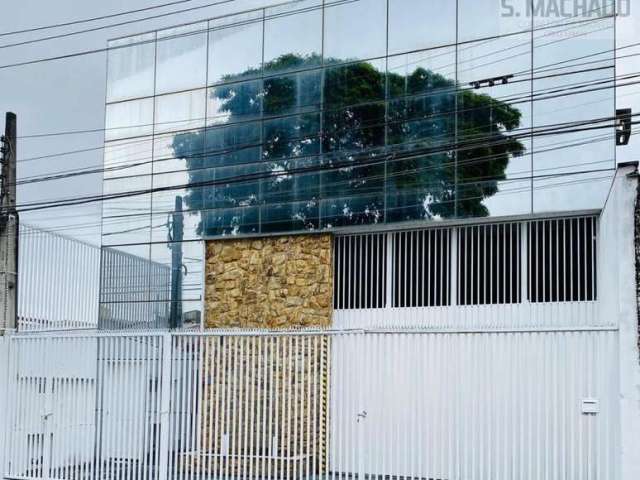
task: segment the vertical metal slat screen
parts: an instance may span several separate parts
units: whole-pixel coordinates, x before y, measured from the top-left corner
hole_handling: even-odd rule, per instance
[[[450,304],[449,286],[450,282],[450,229],[430,229],[400,232],[393,233],[393,253],[394,259],[392,263],[394,267],[393,277],[392,302],[393,307],[410,307],[443,306]]]
[[[458,232],[458,283],[457,288],[459,305],[476,305],[518,303],[521,299],[521,280],[520,267],[521,263],[520,242],[520,225],[516,223],[505,223],[501,224],[482,225],[459,227]]]
[[[337,237],[334,252],[334,309],[357,309],[384,308],[386,303],[387,273],[386,259],[387,253],[386,234],[368,234],[364,235],[354,235]]]
[[[562,219],[534,221],[528,223],[529,241],[529,265],[530,277],[528,294],[530,302],[560,302],[593,301],[597,299],[597,263],[596,259],[597,245],[597,217],[578,217]]]
[[[339,236],[335,238],[334,263],[334,309],[339,310],[369,309],[373,308],[444,307],[451,306],[454,298],[456,306],[521,304],[527,301],[536,303],[571,302],[591,302],[597,300],[597,245],[598,225],[596,216],[470,225],[448,228],[434,228],[393,232]],[[455,253],[452,249],[454,232],[456,236]]]

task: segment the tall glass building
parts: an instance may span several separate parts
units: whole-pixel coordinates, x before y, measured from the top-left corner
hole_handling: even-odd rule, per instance
[[[140,303],[157,304],[144,310],[147,319],[163,324],[178,316],[181,322],[198,321],[203,291],[203,239],[229,235],[288,233],[396,223],[598,208],[603,206],[615,162],[615,144],[612,131],[572,127],[614,115],[614,14],[605,1],[563,16],[547,12],[532,0],[301,0],[116,40],[109,42],[104,192],[102,244],[110,259],[103,271],[102,313],[110,318],[140,315]],[[121,254],[123,269],[135,269],[136,289],[122,290],[113,278]],[[572,131],[558,135],[559,126]]]

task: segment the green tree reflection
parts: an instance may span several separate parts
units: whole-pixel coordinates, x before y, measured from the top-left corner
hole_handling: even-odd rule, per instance
[[[204,210],[198,230],[199,234],[213,235],[235,231],[283,231],[347,225],[460,216],[485,216],[489,214],[483,200],[496,194],[510,158],[524,153],[524,145],[504,133],[519,127],[521,111],[487,95],[457,87],[455,81],[423,68],[416,68],[406,75],[381,72],[368,62],[343,63],[336,60],[325,60],[325,69],[308,70],[321,60],[315,56],[305,57],[289,54],[264,65],[264,80],[256,79],[259,73],[253,69],[225,78],[231,83],[211,89],[208,126],[205,130],[177,133],[172,144],[176,158],[185,158],[190,183],[213,181],[219,182],[239,176],[278,172],[277,176],[239,183],[234,182],[190,189],[184,199],[188,210]]]

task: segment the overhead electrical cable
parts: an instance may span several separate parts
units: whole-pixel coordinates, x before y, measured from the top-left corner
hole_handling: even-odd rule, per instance
[[[521,182],[550,180],[590,175],[599,173],[614,172],[616,168],[602,168],[552,174],[529,175],[504,179],[499,183],[504,184]],[[132,217],[151,217],[151,211],[147,213],[123,217],[105,218],[103,222],[96,222],[66,225],[57,229],[49,229],[53,232],[79,228],[96,228],[102,225],[109,226],[116,226],[122,223],[130,222]],[[552,183],[545,185],[538,185],[523,187],[516,187],[518,191],[525,192],[554,187],[565,184],[587,182],[595,179],[591,176],[585,178],[572,180],[567,182]],[[166,226],[166,222],[161,222],[153,225],[145,225],[121,231],[110,232],[108,236],[139,230],[156,229]],[[184,210],[183,214],[200,212],[205,213],[224,210],[228,207],[217,207],[194,211]],[[472,197],[461,195],[458,199],[438,201],[445,204],[453,202],[467,200]],[[250,205],[245,208],[264,207],[282,204],[282,201],[264,204]],[[463,182],[461,186],[482,183],[482,176],[477,179],[469,182]],[[162,216],[172,213],[170,210],[166,212],[153,212],[153,215]],[[509,187],[498,191],[496,195],[502,195],[509,191]],[[611,174],[594,178],[602,180],[612,178]],[[486,177],[487,181],[494,182],[492,178]],[[417,207],[423,205],[422,203],[412,205]],[[406,208],[409,206],[405,205],[398,208]],[[408,193],[416,193],[411,191]],[[357,195],[352,197],[357,198]]]
[[[578,172],[577,175],[582,175],[590,173],[598,173],[609,172],[610,174],[597,176],[593,176],[552,183],[551,180],[575,176],[571,173],[565,174],[560,174],[556,176],[547,178],[551,182],[527,187],[504,188],[495,195],[505,195],[526,193],[575,185],[585,184],[610,180],[615,169],[607,169],[593,170],[585,172]],[[440,200],[436,204],[441,206],[458,202],[472,200],[486,200],[487,196],[472,195],[464,195],[456,199]],[[424,202],[406,204],[395,207],[387,207],[381,214],[387,213],[400,210],[404,211],[411,208],[424,208]],[[122,232],[124,233],[149,230],[150,225],[144,225],[139,227],[133,227]],[[103,246],[106,248],[116,248],[126,246],[140,245],[140,243],[127,243],[117,244],[108,244]],[[371,214],[371,206],[366,206],[364,210],[357,210],[348,212],[353,216],[367,213]],[[163,245],[168,243],[166,240],[151,240],[142,244],[147,245]],[[262,226],[273,224],[281,224],[283,220],[263,221],[259,224]],[[184,243],[199,242],[203,238],[194,238],[170,243]],[[524,180],[539,181],[540,182],[544,181],[544,176],[536,177],[529,176]],[[319,219],[314,217],[310,219],[297,219],[299,220],[312,222]],[[114,236],[122,233],[116,230]],[[330,225],[322,228],[334,228]],[[322,219],[327,223],[327,218]],[[160,227],[154,226],[153,229]],[[342,228],[338,225],[337,229]],[[334,215],[328,217],[336,217]]]
[[[31,138],[38,138],[50,136],[67,135],[89,133],[99,133],[104,131],[117,129],[120,128],[133,128],[136,126],[126,126],[124,127],[98,128],[90,129],[74,130],[58,132],[32,134],[19,136],[20,139]],[[546,65],[532,69],[512,74],[514,76],[520,76],[524,74],[532,75],[534,71],[548,67]],[[590,71],[586,69],[575,72],[568,72],[565,74],[584,73]],[[510,81],[510,83],[515,83],[530,80],[530,78],[524,78],[526,79]],[[606,69],[606,66],[601,66],[600,67],[596,67],[591,71]],[[459,91],[472,90],[474,88],[458,88]],[[562,76],[562,72],[552,76]],[[156,125],[164,123],[174,123],[172,122],[163,122],[159,123],[156,123]],[[149,126],[152,124],[141,124],[140,126]],[[443,92],[447,89],[439,89],[438,92]],[[543,78],[553,78],[550,76],[540,77]],[[620,49],[630,47],[628,46],[622,46]],[[501,60],[509,60],[510,56]],[[266,80],[271,76],[265,76]],[[274,79],[278,76],[274,74]],[[538,80],[539,78],[534,78],[534,80]],[[609,68],[613,68],[612,64]],[[478,66],[473,67],[477,68]]]
[[[601,134],[578,142],[566,141],[547,143],[545,146],[550,148],[530,150],[521,154],[518,158],[534,155],[538,155],[558,150],[569,149],[575,146],[579,146],[601,142],[612,138],[611,134]],[[424,171],[441,169],[450,165],[463,166],[468,164],[479,163],[498,157],[500,155],[488,155],[465,160],[460,160],[448,162],[443,162],[437,165],[417,168],[414,170]],[[534,169],[537,171],[560,169],[581,165],[590,165],[602,163],[606,163],[605,159],[593,162],[582,162],[575,164],[539,169]],[[336,186],[348,184],[348,180],[333,182],[325,182],[322,186]],[[406,170],[405,171],[389,174],[388,178],[405,174]],[[375,176],[368,176],[367,180],[371,178],[375,179]],[[120,208],[120,210],[131,210],[127,208]],[[147,211],[141,215],[148,215]],[[413,172],[414,168],[408,171]],[[166,213],[170,213],[169,209]]]
[[[517,94],[508,95],[503,97],[492,97],[495,101],[502,100],[507,105],[515,105],[532,101],[541,101],[573,95],[579,95],[590,92],[604,89],[615,88],[614,84],[609,87],[582,90],[578,89],[615,82],[615,79],[599,80],[582,82],[560,88],[550,87],[534,94],[521,95]],[[125,149],[127,146],[146,143],[152,134],[146,134],[137,136],[111,140],[110,142],[99,146],[73,150],[20,159],[18,163],[27,162],[63,156],[102,150],[108,148]],[[434,113],[429,115],[404,118],[385,122],[385,125],[400,123],[408,123],[415,120],[425,120],[480,110],[485,110],[489,107],[484,106]],[[160,138],[183,133],[196,132],[205,130],[210,131],[215,130],[219,125],[204,125],[185,129],[178,129],[154,134],[155,138]],[[324,112],[337,111],[344,111],[359,106],[369,106],[373,104],[386,102],[390,100],[376,100],[344,106],[334,109],[325,109]],[[634,73],[618,77],[620,80],[631,79],[639,77],[640,73]],[[143,124],[129,127],[123,126],[114,128],[120,130],[128,128],[140,128],[146,126],[150,127],[154,124]],[[296,113],[279,116],[272,116],[265,118],[270,120],[280,118],[295,117]],[[382,123],[364,125],[358,129],[372,128],[376,126],[382,126]],[[199,119],[190,119],[166,123],[191,123]],[[428,95],[435,95],[435,93],[413,95],[409,98],[422,98]],[[288,140],[310,139],[314,136],[305,136],[303,137],[292,137]],[[219,127],[242,124],[242,121],[229,124],[220,124]],[[248,148],[264,145],[258,143],[247,144]],[[631,82],[617,86],[635,85],[639,82]],[[244,147],[240,144],[234,150],[239,150]],[[252,123],[256,120],[250,120],[245,123]]]
[[[244,183],[252,181],[327,171],[333,171],[345,168],[361,168],[389,162],[405,161],[439,153],[444,153],[463,148],[472,149],[481,146],[487,147],[492,145],[492,142],[475,142],[458,143],[453,146],[440,146],[436,148],[429,148],[415,149],[409,155],[404,152],[394,152],[390,154],[384,154],[377,157],[368,157],[363,161],[356,163],[352,160],[321,166],[304,167],[283,171],[241,175],[219,180],[212,180],[137,190],[114,194],[79,197],[53,201],[27,203],[18,206],[18,211],[27,211],[103,201],[107,199],[125,198],[158,192],[179,190],[209,186],[224,185],[229,185],[237,183]],[[557,131],[543,130],[524,136],[528,137],[567,134],[604,128],[611,129],[613,126],[605,125],[606,126],[585,127],[570,129],[564,129]],[[515,138],[510,138],[506,141],[511,141]],[[635,125],[640,122],[631,122]],[[512,137],[518,138],[518,134]],[[504,142],[504,138],[499,141]]]
[[[68,172],[58,172],[45,176],[36,176],[29,178],[22,178],[15,183],[18,185],[70,178],[81,175],[87,175],[119,171],[137,167],[154,162],[166,160],[176,160],[175,156],[164,159],[158,159],[139,162],[132,162],[128,164],[97,167]],[[606,122],[615,121],[616,117],[602,117],[586,120],[565,122],[513,129],[507,132],[506,137],[511,138],[519,132],[536,133],[542,133],[542,129],[557,128],[555,129],[572,128]],[[450,139],[451,133],[437,136],[431,136],[389,145],[390,148],[398,148],[404,146],[429,142],[441,138]],[[223,154],[225,152],[215,151],[200,152],[193,156],[178,157],[179,159],[196,158],[204,158],[218,154]],[[271,162],[282,162],[288,159],[293,161],[301,159],[297,157],[274,158]],[[483,136],[494,135],[502,132],[481,132],[475,136]],[[316,155],[331,158],[331,152]],[[465,140],[473,140],[474,136],[466,135]],[[113,177],[109,180],[123,179],[128,177]],[[129,177],[144,176],[148,174],[137,174]],[[162,174],[177,173],[170,171],[163,171]],[[265,163],[266,159],[260,159],[257,163]],[[475,125],[471,128],[475,130],[479,127]],[[244,164],[236,164],[233,166],[241,166]],[[344,156],[346,152],[339,152]],[[640,114],[634,114],[632,118]],[[201,167],[207,169],[212,167]],[[237,148],[230,151],[237,151]],[[381,146],[377,149],[385,148]],[[614,128],[613,124],[610,128]]]
[[[128,48],[137,45],[154,42],[156,40],[146,40],[144,41],[132,42],[122,46],[116,46],[100,48],[29,60],[0,65],[0,69],[14,68],[24,66],[53,61],[69,59],[81,56],[102,53],[112,50],[123,48]],[[541,31],[556,27],[554,26],[544,26],[536,28],[485,37],[478,39],[458,42],[447,45],[442,45],[417,51],[423,51],[439,49],[448,46],[464,45],[494,39],[510,37],[534,31]],[[208,29],[201,29],[165,37],[162,40],[200,34],[208,31]],[[331,8],[334,4],[351,3],[360,0],[338,0],[332,4],[328,4],[321,8]],[[287,12],[285,13],[270,15],[263,18],[269,19],[292,15],[297,12]],[[595,21],[593,19],[584,19],[571,22],[564,25],[577,25]],[[607,18],[613,18],[612,15],[597,17],[597,21]],[[234,24],[227,24],[223,28],[228,28]],[[224,0],[223,4],[229,2],[236,0]],[[287,3],[293,3],[301,0],[295,0]],[[309,11],[312,7],[303,10]],[[239,25],[247,22],[238,22]]]
[[[153,10],[190,2],[194,0],[177,0],[171,2],[137,9],[124,11],[110,14],[82,19],[47,25],[6,32],[0,32],[0,37],[15,35],[63,27],[92,22],[97,21]]]
[[[39,138],[115,131],[184,123],[191,123],[199,121],[209,121],[227,118],[229,114],[218,114],[205,117],[192,118],[185,120],[176,120],[151,123],[127,125],[90,129],[39,133],[19,136],[18,139]],[[401,95],[397,95],[390,99],[374,100],[345,105],[335,108],[324,109],[323,112],[342,111],[351,108],[401,100],[424,99],[434,96],[440,96],[448,94],[457,94],[469,91],[476,91],[473,87],[435,89],[429,92]],[[494,87],[535,80],[541,80],[572,75],[612,69],[613,67],[605,67],[601,66],[592,68],[554,74],[513,81],[506,84],[499,84]],[[281,115],[272,115],[264,118],[266,119],[292,117],[298,115],[296,113]],[[192,130],[202,127],[195,127],[191,129],[186,129],[158,132],[156,135]],[[511,94],[503,97],[491,97],[494,100],[508,99],[518,94]],[[315,103],[300,105],[301,108],[319,106]],[[548,87],[532,94],[539,95],[546,90],[557,87]],[[246,123],[251,123],[257,120],[246,120]],[[585,81],[574,85],[585,85]],[[461,109],[457,112],[475,109]],[[215,124],[210,124],[209,127],[215,127]],[[592,83],[595,79],[587,81]],[[141,137],[149,135],[138,135]],[[82,152],[90,150],[79,150]],[[31,159],[22,159],[22,161]],[[278,106],[277,102],[274,106]]]
[[[151,40],[142,40],[120,45],[104,47],[65,54],[18,62],[10,64],[0,65],[0,69],[12,68],[46,62],[69,59],[81,56],[90,55],[151,43],[155,43],[155,39]],[[199,9],[212,7],[234,2],[239,0],[218,0],[220,1],[200,6],[148,17],[112,25],[112,27],[148,20],[155,19],[179,13],[183,13]],[[266,16],[261,19],[273,19],[292,15],[296,13],[300,13],[344,4],[357,2],[362,0],[336,0],[328,5],[302,8],[297,11],[283,12]],[[271,5],[244,12],[237,12],[216,17],[210,20],[215,20],[253,11],[257,11],[301,2],[303,0],[289,0],[291,1]],[[207,32],[210,29],[206,28],[166,36],[161,39],[165,41],[171,39],[191,36]],[[249,23],[246,21],[225,24],[223,28],[227,28],[237,25],[243,25]],[[4,47],[17,46],[17,44],[13,44]],[[65,34],[62,36],[68,36],[71,34]],[[93,31],[96,29],[91,29],[87,31]],[[53,36],[49,40],[57,37]]]
[[[82,175],[112,172],[135,168],[152,162],[150,161],[141,161],[103,167],[96,166],[89,169],[82,169],[66,172],[59,172],[46,176],[36,176],[24,178],[18,181],[17,184],[23,184],[62,179]],[[508,142],[517,133],[521,133],[525,138],[531,133],[543,135],[543,129],[549,130],[551,128],[557,129],[550,133],[557,134],[561,129],[572,128],[606,122],[613,121],[616,117],[601,117],[587,120],[565,122],[515,129],[509,132],[504,132],[511,134],[506,137]],[[452,135],[444,135],[413,139],[407,142],[402,142],[388,147],[397,149],[404,146],[415,145],[422,145],[426,142],[431,142],[439,138],[450,139]],[[214,150],[181,157],[178,160],[185,160],[189,158],[203,158],[210,155],[223,154],[228,150]],[[278,157],[271,161],[277,163],[283,163],[289,161],[300,161],[306,158],[319,156],[319,153],[306,156]],[[474,137],[486,137],[500,132],[480,132],[476,135],[464,135],[464,141],[474,140]],[[111,177],[108,180],[118,180],[146,175],[140,174],[127,176]],[[153,162],[176,160],[174,156],[163,158],[156,158]],[[378,154],[385,147],[376,147],[369,150]],[[165,170],[163,174],[179,173],[185,171],[182,169],[177,171]],[[245,163],[234,165],[240,167],[255,164],[255,162]],[[349,151],[336,152],[342,156],[349,155]],[[325,153],[325,157],[332,159],[332,153]],[[353,151],[355,155],[363,151]],[[204,165],[201,169],[211,168]],[[256,163],[265,163],[262,159]],[[192,169],[191,172],[199,169]],[[609,128],[613,129],[613,124]]]

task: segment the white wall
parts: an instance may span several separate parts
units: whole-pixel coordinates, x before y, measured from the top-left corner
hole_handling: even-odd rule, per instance
[[[602,289],[601,315],[615,320],[619,327],[619,352],[617,369],[610,372],[618,378],[620,418],[619,424],[620,438],[619,476],[620,480],[635,480],[640,478],[640,456],[638,452],[638,443],[640,439],[640,353],[638,349],[638,322],[636,290],[636,254],[634,242],[635,223],[634,216],[637,196],[638,180],[635,166],[627,166],[618,169],[610,194],[601,217],[601,229],[600,274]]]

